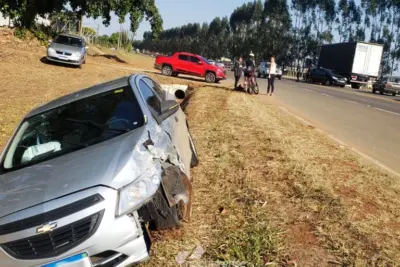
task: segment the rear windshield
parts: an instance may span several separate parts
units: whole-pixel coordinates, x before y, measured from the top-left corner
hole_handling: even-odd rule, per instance
[[[2,165],[3,171],[7,171],[42,162],[46,160],[64,155],[72,152],[110,139],[138,128],[144,125],[144,116],[136,99],[130,87],[125,87],[96,95],[67,104],[27,119],[22,122],[15,136],[11,142]]]
[[[83,47],[83,40],[79,38],[71,37],[62,35],[58,35],[53,42],[56,43],[66,45],[76,46],[79,47]]]

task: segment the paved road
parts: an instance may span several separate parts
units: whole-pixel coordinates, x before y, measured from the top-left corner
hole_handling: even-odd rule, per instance
[[[357,92],[348,88],[338,88],[307,84],[284,79],[280,81],[276,79],[276,91],[273,98],[278,104],[288,110],[292,113],[308,121],[313,125],[365,155],[376,163],[383,165],[386,169],[400,174],[400,97],[396,97],[376,95],[369,93]],[[260,88],[260,94],[266,94],[267,82],[265,79],[258,79],[258,83]],[[264,95],[263,98],[271,98]]]

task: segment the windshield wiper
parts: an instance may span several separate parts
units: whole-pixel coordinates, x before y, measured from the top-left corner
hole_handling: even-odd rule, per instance
[[[124,129],[110,128],[106,128],[102,130],[107,131],[113,131],[117,132],[126,133],[132,131],[129,129]]]

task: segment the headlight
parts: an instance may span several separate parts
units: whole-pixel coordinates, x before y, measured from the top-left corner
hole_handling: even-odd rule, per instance
[[[332,79],[337,80],[338,80],[338,78],[333,76]]]
[[[73,51],[72,56],[79,57],[81,56],[81,53],[79,52],[74,52]]]
[[[120,189],[119,193],[118,208],[116,213],[117,217],[122,215],[137,208],[154,195],[158,189],[160,185],[160,178],[157,173],[150,176],[145,176],[145,174],[135,181],[124,188]]]
[[[53,47],[48,47],[48,52],[55,53],[55,49],[51,48]]]

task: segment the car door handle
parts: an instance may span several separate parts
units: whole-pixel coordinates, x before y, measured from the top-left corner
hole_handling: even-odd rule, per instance
[[[176,116],[174,117],[176,122],[180,121],[179,120]]]

